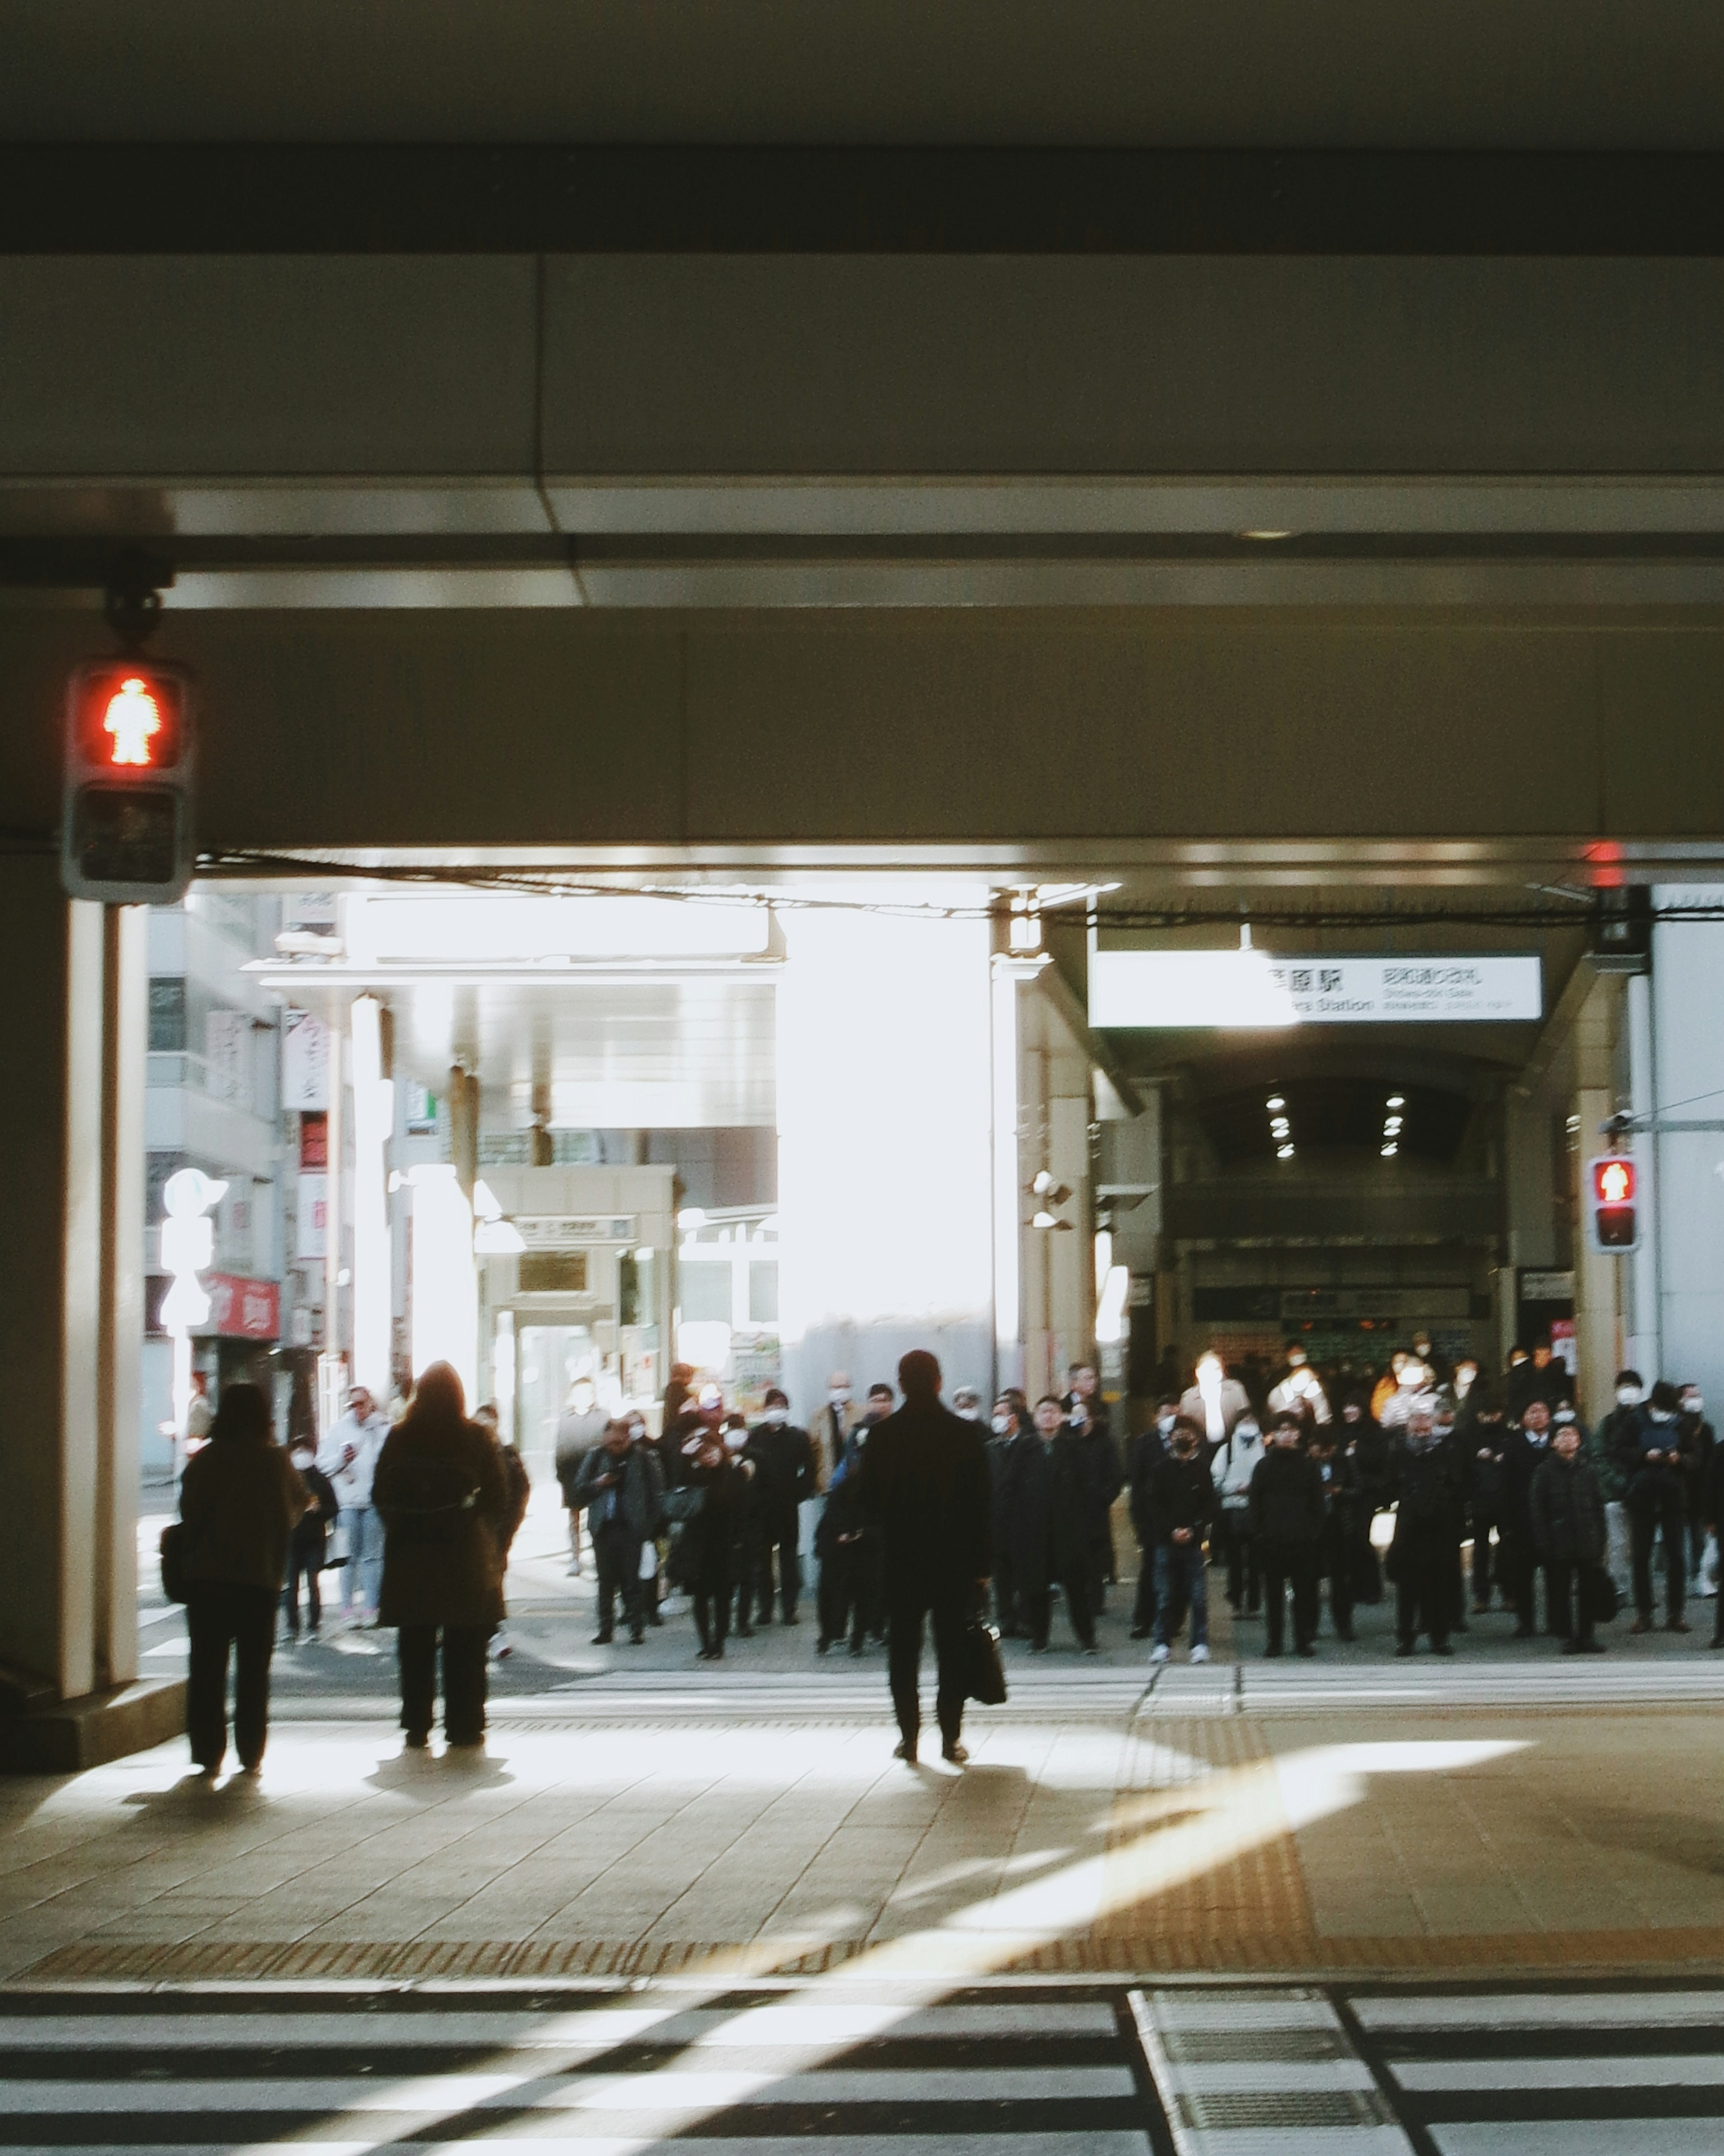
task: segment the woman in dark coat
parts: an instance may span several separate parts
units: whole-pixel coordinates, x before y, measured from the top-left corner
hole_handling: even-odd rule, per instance
[[[503,1618],[502,1572],[511,1512],[508,1483],[497,1445],[483,1428],[466,1419],[462,1383],[451,1365],[439,1362],[420,1375],[411,1407],[385,1441],[377,1463],[372,1499],[385,1524],[384,1560],[378,1622],[398,1629],[403,1727],[408,1748],[424,1749],[434,1717],[438,1642],[442,1637],[445,1734],[451,1747],[483,1743],[487,1684],[486,1649],[490,1633]]]
[[[1094,1507],[1090,1481],[1079,1445],[1065,1434],[1061,1404],[1049,1395],[1037,1404],[1034,1429],[1017,1439],[1007,1464],[1003,1507],[1020,1605],[1034,1652],[1047,1650],[1053,1584],[1060,1584],[1074,1633],[1086,1652],[1095,1645],[1094,1614],[1090,1604]]]
[[[701,1493],[698,1510],[684,1522],[679,1541],[682,1574],[691,1594],[701,1660],[722,1660],[730,1627],[732,1590],[736,1582],[741,1507],[751,1469],[727,1449],[718,1430],[703,1429],[692,1462],[685,1464],[685,1483]],[[746,1598],[748,1584],[745,1574],[742,1589]]]
[[[202,1773],[213,1776],[220,1768],[227,1745],[226,1682],[230,1652],[235,1658],[234,1737],[243,1769],[254,1774],[263,1758],[267,1733],[269,1666],[291,1533],[314,1500],[284,1450],[274,1442],[268,1404],[257,1387],[238,1383],[225,1388],[207,1444],[187,1461],[180,1491],[189,1640],[187,1724],[192,1756]]]

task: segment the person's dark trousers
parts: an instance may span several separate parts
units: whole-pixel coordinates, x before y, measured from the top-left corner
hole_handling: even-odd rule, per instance
[[[306,1589],[307,1630],[314,1633],[321,1630],[321,1596],[318,1567],[312,1559],[290,1554],[287,1578],[282,1591],[282,1607],[289,1635],[296,1639],[300,1633],[300,1581],[303,1575]]]
[[[1351,1639],[1355,1594],[1356,1540],[1331,1523],[1320,1549],[1320,1563],[1329,1580],[1329,1599],[1331,1620],[1337,1638]]]
[[[1111,1519],[1103,1524],[1095,1540],[1089,1581],[1088,1607],[1093,1615],[1105,1609],[1106,1589],[1116,1579],[1117,1568]]]
[[[801,1584],[798,1549],[799,1522],[794,1509],[786,1516],[763,1523],[757,1553],[757,1589],[758,1612],[757,1622],[764,1625],[772,1623],[774,1592],[773,1560],[776,1551],[777,1561],[777,1588],[784,1623],[795,1620]]]
[[[702,1583],[695,1587],[692,1598],[696,1629],[703,1649],[722,1650],[730,1630],[732,1588],[726,1580],[716,1584]]]
[[[863,1651],[868,1613],[866,1587],[865,1558],[857,1545],[839,1545],[821,1563],[817,1592],[820,1639],[829,1644],[844,1638],[848,1627],[853,1652]]]
[[[1260,1608],[1262,1589],[1260,1559],[1244,1509],[1235,1508],[1223,1513],[1222,1537],[1224,1542],[1227,1568],[1227,1596],[1231,1607],[1255,1615]]]
[[[1428,1633],[1434,1648],[1447,1645],[1452,1602],[1451,1559],[1446,1555],[1422,1558],[1405,1554],[1401,1558],[1397,1589],[1397,1629],[1401,1645],[1411,1647],[1421,1629]]]
[[[254,1768],[262,1759],[267,1738],[269,1666],[276,1630],[278,1594],[271,1589],[213,1584],[192,1587],[187,1606],[189,1640],[187,1729],[192,1758],[198,1766],[213,1772],[219,1768],[227,1748],[226,1688],[230,1651],[235,1665],[233,1737],[242,1766]]]
[[[1315,1545],[1260,1542],[1257,1556],[1261,1572],[1268,1652],[1276,1656],[1284,1650],[1285,1591],[1290,1586],[1292,1593],[1294,1640],[1297,1650],[1311,1645],[1319,1616],[1318,1557]]]
[[[1088,1600],[1090,1583],[1086,1574],[1063,1578],[1059,1583],[1072,1630],[1080,1644],[1086,1647],[1095,1643],[1094,1620]],[[1021,1597],[1029,1636],[1033,1645],[1045,1646],[1049,1640],[1052,1600],[1050,1586],[1044,1586],[1037,1590],[1026,1590]]]
[[[1470,1573],[1471,1597],[1475,1607],[1481,1610],[1490,1604],[1494,1583],[1506,1589],[1500,1562],[1501,1551],[1493,1551],[1491,1539],[1491,1531],[1498,1524],[1493,1517],[1474,1516]]]
[[[1672,1623],[1683,1618],[1686,1599],[1686,1527],[1681,1496],[1674,1491],[1656,1498],[1653,1502],[1637,1505],[1630,1512],[1634,1592],[1637,1612],[1643,1620],[1651,1619],[1655,1606],[1651,1562],[1655,1532],[1661,1526],[1663,1532],[1667,1617]]]
[[[1498,1578],[1502,1591],[1516,1611],[1519,1629],[1529,1632],[1536,1630],[1537,1558],[1529,1538],[1516,1532],[1506,1534],[1498,1547]]]
[[[1156,1568],[1157,1607],[1153,1635],[1158,1645],[1169,1645],[1178,1635],[1189,1609],[1191,1619],[1190,1645],[1208,1645],[1208,1590],[1203,1544],[1195,1540],[1184,1545],[1170,1542],[1157,1545]]]
[[[1547,1559],[1545,1565],[1547,1610],[1550,1633],[1567,1640],[1589,1640],[1594,1636],[1594,1620],[1587,1603],[1584,1582],[1584,1568],[1573,1562]]]
[[[888,1604],[889,1684],[900,1735],[912,1743],[921,1730],[919,1675],[925,1617],[931,1620],[936,1666],[936,1717],[943,1743],[952,1744],[959,1740],[966,1694],[963,1645],[971,1602],[963,1591],[917,1592],[900,1588],[890,1595]]]
[[[613,1635],[617,1600],[620,1596],[623,1619],[634,1639],[644,1637],[644,1612],[639,1570],[641,1541],[620,1523],[610,1521],[601,1525],[593,1537],[598,1573],[598,1604],[599,1632],[607,1637]]]
[[[1134,1632],[1147,1635],[1153,1629],[1157,1603],[1155,1581],[1154,1547],[1140,1544],[1138,1551],[1138,1572],[1131,1627]]]
[[[451,1744],[476,1744],[484,1738],[488,1685],[487,1646],[492,1628],[403,1625],[398,1630],[398,1653],[402,1702],[401,1725],[410,1737],[428,1738],[434,1721],[439,1634],[442,1645],[445,1736]]]

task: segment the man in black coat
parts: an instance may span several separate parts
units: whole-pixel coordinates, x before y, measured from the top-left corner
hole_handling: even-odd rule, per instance
[[[790,1424],[788,1396],[775,1388],[765,1394],[762,1420],[751,1432],[741,1456],[754,1465],[752,1522],[756,1537],[751,1577],[744,1576],[744,1620],[751,1585],[759,1604],[757,1622],[764,1626],[772,1622],[774,1558],[777,1554],[778,1589],[784,1625],[797,1625],[801,1580],[799,1557],[799,1503],[815,1494],[816,1481],[813,1445],[808,1432]]]
[[[1516,1613],[1516,1638],[1532,1637],[1537,1630],[1537,1578],[1540,1561],[1532,1531],[1531,1495],[1532,1479],[1548,1452],[1552,1411],[1542,1395],[1534,1395],[1523,1406],[1518,1424],[1507,1429],[1502,1444],[1501,1516],[1499,1523],[1499,1578]]]
[[[1397,1506],[1389,1568],[1397,1589],[1398,1656],[1412,1656],[1419,1629],[1427,1630],[1434,1655],[1452,1655],[1449,1635],[1455,1614],[1454,1584],[1464,1525],[1465,1504],[1462,1471],[1451,1439],[1438,1438],[1433,1428],[1432,1402],[1421,1399],[1409,1414],[1405,1435],[1391,1453],[1389,1493]]]
[[[1322,1481],[1325,1522],[1318,1552],[1319,1573],[1329,1578],[1331,1614],[1336,1636],[1342,1642],[1353,1641],[1352,1616],[1360,1577],[1357,1553],[1362,1534],[1368,1548],[1370,1510],[1359,1485],[1354,1457],[1339,1449],[1337,1427],[1332,1423],[1313,1432],[1307,1449]]]
[[[1652,1630],[1655,1606],[1651,1563],[1655,1537],[1662,1536],[1666,1593],[1666,1630],[1683,1634],[1690,1630],[1685,1615],[1686,1569],[1686,1477],[1682,1460],[1679,1427],[1680,1398],[1674,1386],[1660,1380],[1618,1444],[1618,1460],[1625,1484],[1624,1496],[1632,1534],[1634,1584],[1637,1614],[1629,1630],[1639,1634]]]
[[[1588,1575],[1603,1567],[1608,1540],[1603,1502],[1595,1472],[1583,1455],[1578,1424],[1570,1422],[1558,1427],[1547,1453],[1533,1475],[1530,1496],[1533,1536],[1546,1571],[1550,1630],[1563,1638],[1565,1652],[1590,1654],[1603,1651],[1594,1635],[1594,1616],[1588,1593]]]
[[[934,1356],[919,1349],[903,1358],[898,1373],[905,1405],[875,1425],[863,1452],[860,1469],[864,1509],[881,1541],[888,1616],[890,1682],[901,1738],[895,1756],[914,1762],[920,1732],[919,1670],[925,1620],[931,1616],[937,1668],[936,1708],[945,1759],[960,1764],[967,1757],[960,1738],[966,1693],[965,1634],[986,1590],[991,1568],[988,1472],[980,1428],[949,1413],[938,1399],[942,1373]]]
[[[1024,1394],[1014,1388],[1001,1394],[993,1406],[990,1435],[985,1443],[990,1489],[990,1534],[994,1558],[993,1577],[996,1619],[1003,1638],[1025,1637],[1013,1547],[1010,1515],[1015,1478],[1015,1449],[1028,1429],[1029,1418]]]
[[[1300,1656],[1311,1656],[1318,1619],[1320,1548],[1327,1520],[1321,1470],[1303,1447],[1303,1419],[1292,1410],[1282,1410],[1270,1424],[1269,1448],[1253,1471],[1249,1495],[1249,1520],[1263,1582],[1266,1627],[1265,1656],[1277,1658],[1284,1653],[1285,1592],[1290,1583],[1292,1589],[1295,1650]]]
[[[1091,1484],[1080,1444],[1066,1423],[1063,1403],[1049,1394],[1036,1404],[1033,1429],[1016,1440],[1006,1464],[1004,1524],[1020,1606],[1034,1653],[1048,1649],[1052,1584],[1059,1582],[1075,1635],[1085,1652],[1096,1652],[1092,1607],[1093,1563]]]

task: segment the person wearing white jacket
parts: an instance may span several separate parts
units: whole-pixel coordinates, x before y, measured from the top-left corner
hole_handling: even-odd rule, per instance
[[[1218,1496],[1228,1570],[1227,1595],[1229,1606],[1255,1617],[1260,1609],[1260,1583],[1249,1527],[1249,1494],[1252,1475],[1264,1455],[1264,1441],[1256,1420],[1249,1412],[1239,1416],[1229,1434],[1213,1452],[1209,1466]]]
[[[372,1503],[372,1481],[377,1460],[392,1426],[366,1388],[357,1384],[349,1391],[347,1411],[331,1425],[317,1452],[316,1466],[330,1479],[339,1506],[338,1520],[345,1535],[346,1562],[341,1582],[344,1614],[374,1617],[378,1604],[382,1563],[382,1522]]]

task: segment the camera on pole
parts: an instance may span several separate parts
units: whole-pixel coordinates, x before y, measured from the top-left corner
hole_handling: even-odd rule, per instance
[[[124,645],[120,655],[87,660],[75,668],[69,681],[64,714],[61,875],[68,896],[110,903],[171,903],[182,897],[192,875],[192,787],[195,760],[193,680],[184,666],[143,656],[141,644],[161,611],[156,590],[134,582],[110,591],[107,612]]]

